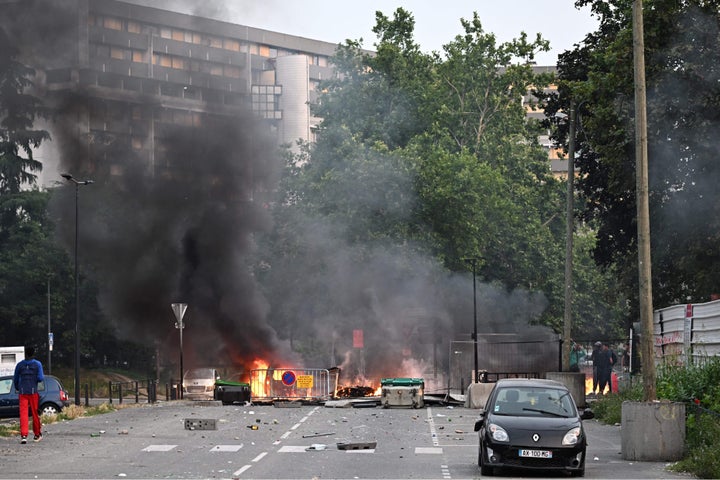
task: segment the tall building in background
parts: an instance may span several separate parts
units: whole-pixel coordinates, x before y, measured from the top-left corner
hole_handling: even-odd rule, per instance
[[[149,174],[157,175],[172,167],[164,160],[160,139],[166,129],[175,125],[198,125],[218,116],[242,115],[250,110],[264,122],[279,144],[295,145],[298,140],[313,141],[313,132],[318,120],[311,117],[309,104],[316,101],[316,85],[334,73],[329,61],[338,45],[214,20],[112,0],[4,0],[2,22],[23,48],[21,60],[36,69],[36,85],[40,94],[57,103],[73,101],[70,118],[64,118],[62,129],[76,129],[70,136],[87,140],[88,161],[102,162],[102,149],[128,147],[147,162]],[[122,174],[123,164],[105,165],[111,173]],[[53,163],[49,155],[42,163]]]
[[[0,0],[0,22],[18,42],[22,49],[21,60],[36,69],[37,92],[57,105],[72,103],[72,108],[64,108],[64,119],[47,127],[51,131],[62,128],[62,135],[52,134],[56,140],[62,136],[81,140],[84,158],[76,159],[92,171],[100,167],[117,176],[123,173],[122,155],[106,155],[109,150],[127,149],[146,162],[149,175],[166,175],[174,167],[163,151],[163,136],[174,126],[196,126],[212,122],[213,118],[238,116],[250,111],[265,124],[278,143],[296,148],[298,140],[313,142],[315,129],[321,120],[311,116],[310,105],[317,100],[317,84],[334,74],[330,59],[337,49],[335,44],[114,0]],[[39,156],[45,167],[39,183],[44,187],[52,186],[57,178],[57,152]],[[539,139],[548,151],[549,165],[555,175],[567,174],[567,162],[559,159],[546,135]],[[528,117],[539,117],[543,111],[528,107]],[[536,71],[554,71],[556,67],[535,67]]]

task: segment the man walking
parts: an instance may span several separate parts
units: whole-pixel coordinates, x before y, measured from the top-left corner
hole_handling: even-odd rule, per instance
[[[16,366],[14,374],[14,385],[19,395],[19,408],[20,422],[21,444],[27,443],[27,438],[29,431],[29,422],[28,411],[32,412],[33,424],[34,442],[38,442],[42,439],[41,424],[38,408],[39,397],[38,390],[38,384],[44,380],[42,364],[34,358],[34,347],[25,346],[25,359],[19,362]]]

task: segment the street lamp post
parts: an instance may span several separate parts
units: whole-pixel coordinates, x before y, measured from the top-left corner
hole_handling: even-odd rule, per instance
[[[82,185],[88,185],[94,182],[91,180],[85,180],[81,181],[76,179],[70,174],[61,174],[62,177],[75,185],[75,239],[74,252],[75,262],[74,269],[76,317],[75,322],[75,355],[74,376],[75,398],[75,405],[80,405],[80,381],[79,377],[80,355],[80,344],[79,327],[80,313],[79,290],[78,257],[78,230],[79,222],[78,209],[79,187]]]

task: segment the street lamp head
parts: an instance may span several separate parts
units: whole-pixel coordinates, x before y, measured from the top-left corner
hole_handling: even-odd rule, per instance
[[[60,175],[68,181],[72,181],[73,180],[73,176],[71,174],[65,173]]]

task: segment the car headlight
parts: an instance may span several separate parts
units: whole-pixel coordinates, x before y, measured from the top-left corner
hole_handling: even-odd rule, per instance
[[[567,432],[564,436],[562,441],[562,445],[575,445],[578,443],[581,433],[581,427],[575,427]]]
[[[498,425],[494,424],[490,424],[488,427],[492,438],[497,441],[505,442],[509,441],[509,437],[507,433],[503,428]]]

